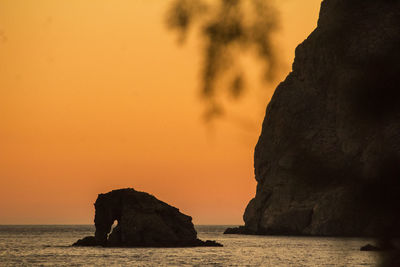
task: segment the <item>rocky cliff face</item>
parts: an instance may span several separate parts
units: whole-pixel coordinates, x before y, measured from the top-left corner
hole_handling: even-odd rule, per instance
[[[173,207],[149,194],[129,188],[125,189],[114,190],[108,193],[99,195],[95,203],[95,225],[96,229],[94,237],[86,237],[76,242],[73,246],[98,246],[117,247],[121,246],[128,247],[176,247],[199,246],[222,246],[214,241],[202,241],[197,238],[197,233],[192,222],[192,218],[180,212],[177,208]],[[116,227],[111,230],[114,221],[118,221]]]
[[[249,202],[244,215],[245,226],[235,232],[259,234],[280,234],[361,236],[399,233],[400,222],[397,214],[400,207],[400,158],[400,0],[323,0],[317,29],[297,48],[292,71],[276,90],[267,108],[261,135],[255,149],[255,176],[258,183],[255,197]]]

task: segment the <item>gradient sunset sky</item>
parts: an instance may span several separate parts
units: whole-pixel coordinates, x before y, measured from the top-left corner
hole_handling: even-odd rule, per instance
[[[165,16],[170,0],[0,0],[0,224],[85,224],[93,222],[94,212],[93,204],[98,194],[119,188],[130,187],[150,193],[190,215],[196,224],[243,224],[242,215],[248,202],[255,194],[256,185],[253,168],[253,150],[259,136],[266,106],[278,81],[283,80],[290,70],[295,47],[309,35],[316,26],[321,0],[276,0],[281,20],[281,26],[276,38],[278,57],[283,61],[277,82],[272,85],[260,84],[257,63],[250,63],[248,69],[252,78],[250,89],[239,102],[231,101],[226,116],[210,124],[203,122],[202,117],[205,106],[199,97],[201,57],[201,43],[193,33],[185,45],[178,45],[176,35],[166,29]]]

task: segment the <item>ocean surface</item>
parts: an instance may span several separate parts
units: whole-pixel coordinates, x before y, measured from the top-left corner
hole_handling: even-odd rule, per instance
[[[103,248],[71,247],[72,243],[79,239],[94,233],[94,227],[87,225],[16,225],[12,226],[0,225],[0,266],[202,266],[206,265],[217,266],[376,266],[378,259],[378,252],[363,252],[359,250],[361,246],[374,241],[368,239],[352,238],[279,237],[263,236],[223,235],[223,231],[228,226],[196,226],[199,238],[214,240],[222,243],[225,247],[170,248]]]

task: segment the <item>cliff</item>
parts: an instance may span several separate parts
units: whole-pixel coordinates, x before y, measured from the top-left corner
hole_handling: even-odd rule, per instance
[[[254,164],[257,183],[256,196],[249,203],[244,214],[245,226],[238,229],[229,229],[227,233],[312,235],[335,236],[370,236],[399,234],[400,172],[400,1],[392,0],[323,0],[317,28],[297,49],[292,71],[277,88],[268,106],[259,139],[255,149]]]
[[[86,237],[77,241],[73,246],[95,246],[118,247],[184,247],[207,246],[223,246],[213,241],[202,241],[197,238],[197,233],[192,222],[192,218],[182,213],[177,209],[147,193],[128,188],[124,189],[114,190],[105,194],[99,194],[95,204],[95,236]],[[114,221],[117,221],[117,225],[111,230]]]

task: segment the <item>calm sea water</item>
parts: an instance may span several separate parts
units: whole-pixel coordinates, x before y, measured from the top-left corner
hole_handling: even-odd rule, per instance
[[[222,243],[225,247],[173,248],[99,248],[71,247],[70,245],[78,239],[94,233],[94,226],[80,225],[6,226],[2,225],[0,229],[0,266],[88,266],[92,265],[101,266],[201,266],[205,265],[220,266],[372,266],[376,265],[378,258],[377,252],[363,252],[359,251],[360,246],[373,242],[367,239],[343,238],[278,237],[258,236],[223,235],[223,231],[227,226],[196,226],[200,238],[215,240]]]

